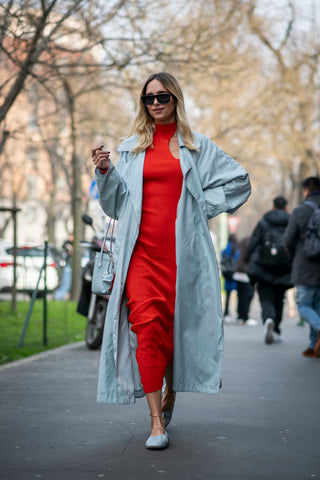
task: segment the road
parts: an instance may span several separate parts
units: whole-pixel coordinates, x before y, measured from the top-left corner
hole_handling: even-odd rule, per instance
[[[0,439],[1,443],[0,480],[91,480],[95,479],[130,480],[142,479],[191,480],[203,479],[232,480],[252,479],[295,480],[320,479],[320,359],[304,358],[300,352],[307,346],[308,326],[297,327],[297,319],[286,318],[283,323],[284,343],[267,346],[262,342],[262,326],[253,327],[225,325],[226,344],[223,371],[223,388],[220,394],[213,396],[190,393],[178,393],[173,420],[168,429],[171,444],[165,451],[150,451],[143,447],[149,432],[149,419],[145,398],[138,400],[134,406],[102,405],[96,403],[96,392],[99,351],[88,351],[84,344],[52,352],[26,362],[19,362],[9,367],[0,367],[0,386],[1,418]]]

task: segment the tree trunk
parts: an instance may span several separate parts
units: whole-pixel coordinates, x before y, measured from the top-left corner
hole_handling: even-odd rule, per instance
[[[72,157],[71,161],[72,169],[72,182],[71,189],[72,205],[73,227],[73,248],[72,271],[72,284],[70,296],[70,299],[76,301],[79,297],[81,286],[81,250],[79,246],[81,238],[81,206],[82,196],[81,173],[81,168],[80,159],[76,152],[76,135],[75,112],[74,97],[69,83],[64,79],[64,85],[67,98],[68,108],[70,120],[71,153]]]
[[[48,243],[51,244],[56,244],[56,236],[55,232],[56,220],[55,206],[56,198],[55,186],[54,184],[52,190],[50,193],[49,203],[47,211],[47,229]]]

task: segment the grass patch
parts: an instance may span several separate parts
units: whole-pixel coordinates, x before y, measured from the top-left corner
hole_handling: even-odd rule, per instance
[[[29,301],[19,301],[17,304],[17,313],[11,311],[11,301],[0,301],[0,365],[57,347],[70,343],[84,340],[86,321],[85,317],[76,313],[77,302],[65,301],[57,301],[51,300],[47,301],[47,345],[43,345],[43,300],[37,299],[34,304],[22,348],[18,346],[30,303]]]

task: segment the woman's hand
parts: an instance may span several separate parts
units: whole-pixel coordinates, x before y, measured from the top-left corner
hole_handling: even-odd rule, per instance
[[[96,167],[102,169],[102,170],[106,170],[109,168],[110,164],[110,152],[108,151],[103,150],[103,144],[92,149],[92,160]]]

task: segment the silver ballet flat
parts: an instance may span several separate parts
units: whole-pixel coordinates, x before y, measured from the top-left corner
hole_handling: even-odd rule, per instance
[[[145,445],[147,449],[158,450],[167,448],[167,447],[169,443],[169,439],[166,431],[165,434],[164,434],[153,436],[150,435],[148,439],[147,440]]]
[[[167,432],[165,430],[164,434],[162,434],[154,436],[150,435],[145,444],[146,448],[156,450],[164,449],[168,446],[169,442],[169,440]],[[162,415],[161,413],[151,413],[150,416],[153,417],[157,417],[161,419],[161,423],[163,424],[163,420]]]

